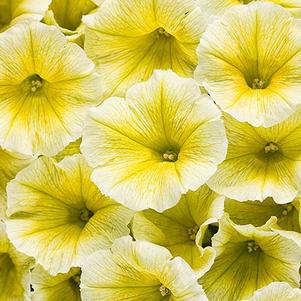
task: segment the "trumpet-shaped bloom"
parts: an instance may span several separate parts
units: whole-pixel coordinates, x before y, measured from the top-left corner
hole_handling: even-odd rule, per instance
[[[90,180],[91,170],[87,165],[81,155],[75,155],[67,158],[58,163],[51,159],[44,157],[39,158],[26,168],[19,172],[16,178],[8,184],[7,190],[8,194],[8,211],[7,231],[11,240],[17,249],[35,258],[37,262],[52,274],[68,272],[71,267],[80,265],[82,259],[97,250],[110,247],[115,238],[129,234],[127,226],[133,215],[130,210],[112,201],[101,194],[97,188]]]
[[[0,278],[0,301],[15,301],[19,300],[26,301],[32,300],[30,298],[30,269],[33,265],[33,259],[30,258],[21,253],[17,252],[13,246],[12,246],[7,237],[4,224],[0,221],[0,271],[1,269]]]
[[[97,13],[83,17],[83,22],[87,25],[84,47],[89,57],[94,61],[102,79],[106,96],[123,96],[129,87],[139,81],[147,80],[155,69],[170,69],[183,76],[192,76],[197,63],[196,48],[205,25],[201,11],[194,0],[156,0],[152,1],[146,0],[130,0],[126,1],[114,0],[106,0],[101,6]]]
[[[64,274],[60,273],[54,276],[51,275],[46,271],[39,264],[33,269],[31,282],[34,290],[31,301],[57,301],[61,300],[70,301],[81,301],[80,290],[80,280],[81,272],[80,268],[71,268],[69,272]]]
[[[212,267],[200,280],[209,299],[209,300],[228,301],[237,301],[251,297],[256,290],[276,281],[281,281],[289,283],[292,287],[298,287],[300,279],[299,270],[301,255],[301,249],[294,241],[283,236],[271,230],[268,224],[258,228],[251,225],[235,225],[226,214],[220,221],[220,225],[218,233],[212,238],[212,244],[218,254]]]
[[[7,200],[6,189],[7,183],[15,177],[17,173],[31,163],[35,158],[33,157],[17,153],[10,152],[6,150],[0,148],[0,219],[5,219],[6,213],[6,204]]]
[[[217,104],[225,111],[240,121],[246,121],[255,126],[271,126],[282,121],[294,112],[296,108],[301,102],[301,70],[300,66],[301,48],[301,29],[299,21],[291,17],[290,13],[278,5],[264,2],[255,2],[248,5],[236,6],[230,9],[220,18],[208,26],[206,31],[202,36],[198,50],[199,58],[199,64],[195,74],[196,79],[204,86]]]
[[[126,300],[139,301],[143,300],[154,301],[164,300],[191,301],[208,301],[201,287],[197,282],[197,277],[186,262],[179,257],[173,258],[168,250],[160,246],[144,241],[132,241],[130,237],[124,237],[115,241],[111,250],[104,250],[95,253],[87,259],[82,268],[81,289],[83,301],[109,301],[113,300],[120,301]]]
[[[135,238],[139,240],[145,240],[166,247],[171,252],[173,256],[180,256],[188,262],[192,268],[198,271],[202,274],[210,268],[216,254],[210,246],[210,240],[217,230],[217,227],[207,225],[208,220],[216,220],[223,214],[224,198],[210,190],[205,184],[201,188],[194,192],[189,192],[181,197],[180,201],[176,206],[161,213],[155,211],[150,209],[135,213],[132,225],[132,231]],[[206,225],[206,239],[202,242],[198,242],[200,227]]]
[[[291,202],[297,195],[301,188],[301,111],[299,110],[285,121],[270,128],[255,128],[247,123],[240,123],[229,115],[225,115],[225,123],[229,145],[226,160],[220,164],[218,170],[215,175],[207,182],[211,189],[230,198],[241,201],[252,200],[258,200],[262,201],[268,197],[272,197],[276,203],[281,204]]]
[[[0,130],[0,145],[4,148],[27,154],[42,154],[52,156],[61,150],[68,144],[81,136],[83,121],[88,108],[99,103],[101,94],[98,77],[94,71],[94,65],[86,56],[83,50],[78,46],[72,43],[67,43],[66,38],[57,28],[35,22],[30,24],[18,24],[0,35],[0,117],[1,121]]]
[[[247,301],[300,301],[301,299],[301,290],[297,288],[292,288],[288,283],[282,282],[273,282],[267,286],[256,291],[255,294]]]
[[[241,202],[229,199],[225,199],[225,210],[229,215],[232,221],[238,224],[252,224],[255,226],[262,226],[273,216],[277,216],[277,224],[284,230],[292,231],[301,232],[301,214],[300,210],[301,200],[298,196],[293,202],[285,204],[276,204],[272,198],[266,198],[263,202],[257,201],[251,201]]]
[[[52,0],[38,0],[40,1],[32,0],[1,0],[0,5],[0,32],[4,31],[13,25],[19,22],[29,22],[33,20],[37,20],[37,21],[41,20],[51,1]]]
[[[301,15],[301,5],[300,1],[292,0],[197,0],[202,10],[208,15],[218,15],[222,14],[228,9],[236,5],[244,4],[248,4],[252,2],[253,1],[258,1],[271,2],[280,5],[286,9],[294,16],[300,19]]]
[[[68,41],[79,42],[79,44],[83,46],[83,39],[84,27],[82,21],[82,17],[96,10],[97,6],[95,1],[89,0],[52,0],[52,1],[46,14],[44,18],[44,23],[57,26],[67,37]]]
[[[157,71],[148,82],[136,84],[127,92],[126,99],[116,98],[110,98],[98,107],[91,110],[84,130],[81,150],[88,162],[94,168],[92,179],[103,193],[134,210],[141,210],[151,208],[160,212],[177,204],[181,196],[189,190],[197,190],[216,170],[217,166],[225,157],[227,141],[225,135],[223,123],[220,118],[220,112],[209,97],[201,95],[199,88],[193,79],[184,79],[169,71]]]

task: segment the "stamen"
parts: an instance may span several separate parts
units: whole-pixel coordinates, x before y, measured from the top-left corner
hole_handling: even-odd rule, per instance
[[[197,225],[193,226],[194,227],[188,229],[187,232],[190,240],[194,240],[196,239],[196,235],[199,229],[199,227],[200,226]]]
[[[275,144],[271,142],[269,142],[265,147],[265,153],[271,153],[269,152],[273,153],[278,151],[279,149],[279,147]]]
[[[257,78],[255,78],[254,80],[253,78],[252,87],[254,89],[263,89],[265,85],[265,81]]]
[[[178,156],[177,155],[174,151],[169,150],[167,151],[163,154],[163,159],[166,161],[174,162],[177,161]]]
[[[256,252],[256,251],[260,250],[260,248],[254,240],[250,241],[247,242],[247,247],[248,253]]]
[[[80,212],[80,217],[79,215],[80,220],[85,222],[89,221],[90,218],[94,215],[93,212],[92,212],[86,208],[84,209]]]
[[[161,285],[159,291],[160,289],[160,292],[163,297],[169,294],[170,294],[170,290],[163,285]]]
[[[167,37],[170,37],[170,35],[164,28],[160,27],[161,28],[157,28],[159,29],[157,30],[159,34],[164,35]]]

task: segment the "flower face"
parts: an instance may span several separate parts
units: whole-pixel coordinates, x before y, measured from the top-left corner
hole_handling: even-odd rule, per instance
[[[103,3],[97,13],[83,18],[84,22],[87,26],[86,30],[85,49],[89,57],[94,61],[101,76],[106,96],[123,96],[129,87],[137,82],[147,80],[155,69],[171,69],[182,76],[191,76],[197,63],[196,48],[205,26],[202,14],[195,1],[191,0],[186,1],[180,0],[131,0],[127,1],[111,0]]]
[[[36,160],[28,167],[20,172],[15,179],[8,186],[8,212],[7,231],[12,242],[19,250],[31,256],[35,257],[36,261],[52,274],[68,272],[72,266],[78,266],[83,258],[100,249],[110,247],[115,238],[129,234],[127,226],[133,215],[131,211],[103,196],[90,180],[91,171],[80,154],[67,158],[56,164],[54,160],[43,157]]]
[[[300,19],[301,15],[301,5],[300,1],[292,0],[197,0],[200,6],[205,13],[209,15],[218,15],[223,13],[229,8],[236,5],[244,4],[248,4],[252,2],[258,1],[271,2],[280,5],[284,8],[288,10],[292,15]]]
[[[263,288],[256,291],[254,295],[247,301],[297,301],[301,300],[301,290],[297,288],[292,288],[288,283],[282,282],[274,282],[269,285]]]
[[[60,273],[55,276],[52,276],[39,265],[38,265],[33,269],[32,276],[32,284],[34,291],[32,297],[32,301],[52,301],[56,300],[77,301],[81,301],[80,290],[80,282],[81,272],[80,268],[71,268],[69,272],[64,274]]]
[[[204,184],[201,188],[194,192],[189,192],[181,197],[180,201],[176,206],[161,213],[149,209],[135,214],[132,225],[132,231],[135,238],[139,240],[145,240],[166,247],[171,252],[173,256],[180,256],[188,262],[193,269],[197,270],[201,269],[202,274],[207,260],[209,269],[215,254],[210,245],[211,238],[219,228],[212,225],[206,227],[207,238],[203,240],[204,245],[198,246],[198,239],[200,228],[204,224],[210,219],[216,219],[220,217],[223,212],[224,198],[213,192]]]
[[[268,127],[282,121],[294,112],[297,106],[301,101],[299,96],[301,92],[301,71],[299,67],[301,42],[301,29],[298,21],[291,17],[289,13],[279,6],[268,3],[257,2],[246,6],[236,6],[227,11],[221,18],[210,24],[201,39],[198,50],[199,58],[199,63],[195,76],[199,83],[203,84],[215,102],[225,111],[240,121],[246,121],[256,127],[261,126]]]
[[[0,143],[3,148],[27,154],[41,154],[52,156],[64,148],[68,144],[81,136],[83,120],[88,108],[99,103],[101,93],[98,78],[94,71],[94,66],[79,46],[71,43],[67,43],[65,37],[55,28],[39,23],[17,25],[3,33],[0,38],[0,114],[2,122],[0,130]]]
[[[197,278],[187,263],[179,257],[173,258],[167,249],[160,246],[143,241],[132,241],[130,237],[124,237],[115,241],[111,249],[97,252],[88,258],[82,269],[82,275],[81,288],[83,301],[97,300],[108,301],[114,300],[119,301],[123,301],[125,296],[130,300],[135,301],[147,300],[150,301],[167,300],[188,301],[208,301],[202,289],[197,283]]]
[[[126,99],[112,98],[106,101],[100,106],[91,110],[84,131],[81,150],[88,162],[94,168],[92,179],[103,193],[134,210],[141,210],[149,208],[162,211],[175,205],[183,194],[189,190],[196,190],[216,171],[217,165],[224,159],[227,145],[223,124],[220,118],[220,112],[209,97],[200,94],[199,88],[193,80],[181,78],[171,72],[158,71],[148,82],[135,85],[128,91]]]
[[[5,228],[4,224],[0,221],[0,271],[1,269],[0,278],[0,300],[3,301],[22,300],[27,301],[31,300],[29,292],[30,292],[30,269],[33,265],[33,260],[27,257],[23,254],[16,251],[9,241],[5,232]]]
[[[241,201],[252,200],[258,200],[262,201],[268,197],[273,197],[274,201],[279,204],[284,204],[292,201],[297,195],[300,190],[301,169],[301,111],[298,111],[285,121],[270,128],[255,128],[246,123],[240,123],[229,115],[225,115],[225,123],[229,145],[226,160],[219,167],[217,172],[208,182],[209,187],[218,193],[223,194],[230,198]]]
[[[300,279],[299,270],[301,255],[301,248],[296,245],[293,241],[271,230],[267,227],[256,228],[251,225],[240,226],[236,225],[226,216],[221,219],[219,231],[212,239],[212,244],[217,252],[217,256],[213,265],[209,271],[201,278],[200,282],[203,286],[209,300],[217,300],[222,301],[247,299],[252,296],[256,290],[276,281],[285,281],[294,287],[298,287]]]
[[[52,0],[38,0],[40,1],[32,0],[1,0],[0,5],[0,32],[3,32],[11,26],[19,22],[37,20],[41,20],[51,1]]]

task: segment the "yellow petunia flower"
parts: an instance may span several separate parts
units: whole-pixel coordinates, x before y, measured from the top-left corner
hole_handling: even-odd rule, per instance
[[[180,201],[176,206],[161,213],[155,211],[150,209],[138,212],[134,216],[132,224],[132,231],[135,238],[139,240],[145,240],[165,247],[171,252],[173,256],[181,256],[195,270],[201,275],[209,269],[213,262],[215,256],[215,252],[211,247],[211,238],[217,231],[218,227],[207,223],[217,219],[223,214],[224,198],[210,190],[205,184],[201,188],[194,192],[189,192],[181,197]],[[198,240],[201,231],[199,227],[205,227],[206,236],[200,243]]]
[[[288,283],[294,287],[298,287],[300,279],[299,270],[301,255],[301,249],[294,241],[283,236],[271,230],[268,224],[257,228],[251,225],[235,225],[226,214],[220,221],[220,225],[218,233],[212,238],[212,244],[218,253],[212,268],[199,280],[210,300],[227,301],[241,301],[239,300],[250,298],[256,290],[276,281],[283,281]]]
[[[197,63],[196,47],[205,28],[205,20],[195,0],[156,0],[152,1],[146,0],[130,0],[126,1],[114,0],[106,0],[101,6],[97,13],[84,17],[83,21],[86,25],[85,49],[89,57],[95,62],[102,79],[106,96],[123,96],[131,85],[140,81],[147,80],[155,69],[170,69],[183,76],[192,76]]]
[[[220,118],[220,112],[209,97],[201,94],[199,88],[194,80],[182,78],[169,71],[156,71],[149,81],[135,85],[127,92],[126,99],[116,98],[110,98],[98,107],[91,110],[84,130],[81,150],[88,162],[94,168],[92,179],[103,193],[134,210],[141,210],[151,208],[160,212],[173,206],[178,202],[181,196],[189,190],[197,190],[216,170],[218,164],[224,160],[227,144],[223,123]]]
[[[259,201],[252,201],[240,202],[235,200],[227,199],[225,201],[225,210],[229,215],[232,221],[238,224],[251,224],[255,226],[262,226],[273,216],[277,216],[277,223],[281,229],[289,231],[295,231],[301,233],[301,213],[300,208],[301,202],[301,198],[297,197],[293,202],[285,204],[276,204],[272,198],[266,198],[263,202]]]
[[[34,20],[41,20],[51,1],[52,0],[0,0],[0,33],[6,30],[10,27],[20,22],[30,22]]]
[[[139,301],[143,300],[152,301],[166,300],[189,301],[208,301],[201,287],[197,282],[197,277],[186,262],[179,257],[173,258],[169,251],[163,247],[144,241],[132,241],[130,237],[124,237],[115,241],[111,250],[104,250],[95,253],[87,259],[82,268],[81,289],[83,301],[99,300],[104,301],[121,301],[126,300]]]
[[[77,42],[83,47],[83,41],[84,27],[82,21],[83,16],[96,11],[97,7],[96,2],[91,0],[52,0],[48,10],[44,18],[44,23],[57,26],[66,36],[69,41]]]
[[[268,197],[273,197],[274,201],[279,204],[283,204],[291,202],[297,195],[301,188],[301,111],[299,110],[289,118],[283,122],[270,128],[255,128],[247,123],[241,123],[230,116],[225,114],[225,123],[229,145],[226,160],[220,164],[216,173],[208,182],[209,187],[215,191],[228,197],[239,201],[256,200],[262,201]]]
[[[32,278],[31,280],[34,291],[31,301],[58,301],[62,300],[69,301],[81,301],[80,290],[80,282],[81,272],[80,268],[71,268],[69,272],[64,274],[60,273],[55,276],[52,276],[39,265],[37,265],[32,272]]]
[[[10,152],[1,148],[0,149],[0,219],[5,219],[6,215],[6,204],[7,200],[6,189],[7,183],[15,177],[17,173],[31,163],[35,159],[34,157],[21,154],[17,153]]]
[[[198,50],[199,62],[195,75],[196,80],[205,87],[213,99],[223,110],[242,122],[248,122],[257,127],[260,126],[269,127],[282,121],[292,114],[301,102],[300,94],[301,90],[301,69],[299,65],[301,54],[301,28],[299,22],[295,19],[283,8],[275,4],[263,2],[255,2],[248,5],[236,6],[230,9],[220,18],[208,26],[206,31],[202,36]]]
[[[41,157],[19,173],[14,180],[9,183],[7,188],[8,196],[8,210],[7,231],[10,238],[17,249],[35,258],[37,262],[52,274],[68,272],[71,267],[80,265],[82,259],[97,250],[110,247],[115,238],[128,234],[129,230],[127,226],[133,215],[132,211],[114,202],[101,194],[97,188],[90,180],[91,169],[87,165],[81,155],[75,155],[66,158],[59,163],[45,157]]]
[[[34,263],[33,259],[28,257],[23,254],[16,251],[9,241],[6,234],[5,230],[5,226],[1,221],[0,224],[0,290],[0,301],[27,301],[31,300],[30,295],[30,270]]]
[[[294,16],[300,19],[301,15],[301,2],[298,0],[243,0],[197,0],[202,10],[208,15],[219,15],[224,13],[227,9],[236,5],[243,4],[248,4],[252,2],[258,1],[271,2],[280,5],[286,9]]]
[[[292,288],[288,283],[282,282],[273,282],[267,286],[256,291],[255,294],[247,301],[300,301],[301,299],[301,290],[298,288]]]
[[[94,65],[86,56],[83,50],[78,46],[72,43],[67,43],[63,34],[56,28],[35,22],[30,24],[18,24],[0,35],[0,116],[1,120],[0,133],[0,145],[4,148],[27,154],[43,154],[51,157],[61,150],[69,143],[80,137],[82,132],[82,124],[88,108],[100,102],[101,90],[99,86],[99,79],[94,70]]]

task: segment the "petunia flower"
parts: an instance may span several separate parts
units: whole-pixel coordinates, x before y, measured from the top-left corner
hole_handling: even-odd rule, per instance
[[[31,156],[23,155],[24,154],[10,152],[1,148],[0,149],[0,219],[6,219],[7,200],[6,189],[7,183],[15,177],[17,173],[31,163],[35,158]]]
[[[210,300],[227,301],[237,301],[251,297],[255,291],[273,282],[281,281],[289,283],[293,287],[298,287],[300,279],[299,271],[301,256],[301,249],[294,241],[283,236],[271,230],[268,224],[257,228],[251,225],[235,225],[226,214],[220,221],[220,225],[218,233],[212,239],[212,246],[217,250],[217,256],[213,265],[209,271],[199,280]]]
[[[84,117],[88,108],[100,103],[101,90],[98,77],[94,71],[94,65],[86,56],[83,50],[78,46],[72,43],[67,43],[66,38],[57,28],[36,22],[29,24],[18,24],[0,35],[0,117],[1,121],[0,130],[0,144],[3,148],[26,154],[41,154],[49,156],[53,156],[68,144],[81,136]]]
[[[97,8],[96,1],[88,0],[52,0],[49,9],[46,13],[43,21],[47,24],[56,26],[65,34],[68,41],[76,42],[83,47],[84,33],[84,27],[82,21],[83,16],[91,13],[96,11]]]
[[[124,237],[116,240],[110,250],[103,250],[95,253],[87,259],[82,268],[81,289],[82,297],[83,301],[90,301],[94,300],[109,301],[113,300],[120,301],[126,300],[139,301],[143,300],[154,301],[164,300],[191,301],[208,301],[201,287],[197,282],[197,277],[193,272],[188,264],[180,257],[173,258],[169,251],[163,247],[144,241],[132,241],[130,237]]]
[[[16,301],[18,300],[27,301],[31,300],[30,295],[30,270],[34,264],[34,260],[17,251],[8,240],[5,230],[5,225],[0,221],[0,271],[1,269],[0,278],[0,301]]]
[[[67,273],[72,266],[80,266],[82,259],[97,250],[110,247],[115,238],[129,234],[127,226],[133,215],[132,211],[114,202],[101,194],[97,188],[90,180],[91,169],[87,165],[81,155],[75,155],[71,157],[67,157],[58,163],[51,159],[44,157],[39,158],[26,168],[19,172],[15,179],[9,183],[7,188],[8,196],[8,211],[7,230],[9,237],[18,250],[35,258],[38,264],[42,265],[52,276],[58,272]]]
[[[35,20],[40,21],[43,17],[43,16],[47,9],[51,1],[52,0],[37,0],[39,1],[33,0],[2,0],[0,4],[0,33],[6,30],[10,27],[20,22],[30,22]]]
[[[227,199],[226,197],[225,204],[225,210],[229,215],[232,221],[238,224],[252,224],[255,226],[262,226],[273,216],[277,216],[277,223],[283,230],[301,232],[301,211],[300,213],[301,197],[296,197],[293,202],[285,204],[276,204],[272,198],[266,198],[263,202],[259,201],[252,201],[240,202],[235,200]]]
[[[156,71],[149,81],[135,85],[128,91],[125,99],[117,98],[110,98],[96,108],[91,109],[84,130],[81,150],[88,162],[94,168],[92,179],[103,193],[134,210],[141,210],[151,208],[161,212],[175,205],[183,194],[190,190],[197,190],[216,170],[218,165],[225,157],[227,143],[223,123],[220,118],[220,112],[209,97],[201,94],[199,88],[194,80],[182,78],[169,71]]]
[[[199,83],[203,85],[220,108],[242,122],[248,122],[257,127],[261,126],[268,127],[281,122],[294,112],[297,106],[301,104],[301,100],[299,96],[301,92],[301,71],[299,65],[301,54],[301,28],[298,20],[292,18],[289,12],[277,5],[265,2],[255,2],[248,5],[241,5],[231,8],[220,18],[208,26],[200,41],[198,51],[199,63],[195,73],[195,77]]]
[[[229,146],[226,160],[220,164],[216,173],[208,182],[209,187],[215,191],[228,197],[239,201],[256,200],[262,201],[268,197],[272,197],[277,204],[283,204],[291,202],[297,195],[301,188],[301,111],[299,110],[289,118],[283,122],[269,128],[256,128],[246,123],[241,123],[230,116],[225,114],[225,123]]]
[[[222,14],[228,9],[236,5],[244,4],[248,4],[252,2],[258,1],[271,2],[280,5],[286,9],[294,16],[300,19],[301,15],[301,5],[300,1],[292,0],[197,0],[201,8],[204,12],[205,13],[210,16],[213,15],[218,15]]]
[[[42,266],[38,265],[32,270],[32,278],[31,280],[34,291],[31,301],[56,301],[60,300],[71,301],[81,301],[80,290],[80,282],[81,272],[80,268],[71,268],[69,272],[64,274],[60,273],[54,276],[50,275],[47,271],[44,270]]]
[[[247,301],[300,301],[301,299],[301,290],[298,288],[292,288],[288,283],[282,282],[273,282],[267,286],[260,289],[255,292],[255,294]]]
[[[171,252],[173,256],[181,256],[194,269],[202,274],[210,268],[215,256],[215,252],[210,246],[211,237],[217,232],[217,227],[207,224],[208,220],[216,220],[223,214],[224,198],[210,190],[205,184],[201,188],[194,192],[189,192],[181,197],[179,203],[175,206],[161,213],[155,211],[150,209],[135,213],[132,224],[132,231],[135,238],[139,240],[145,240],[165,247]],[[198,237],[200,236],[200,227],[206,227],[207,232],[206,239],[199,245]]]
[[[84,17],[83,21],[87,26],[85,33],[85,50],[90,58],[95,62],[97,69],[100,73],[106,96],[124,96],[128,88],[137,82],[147,80],[152,74],[154,69],[171,69],[180,75],[191,77],[197,64],[196,48],[199,43],[200,37],[205,28],[205,20],[195,0],[156,0],[152,1],[146,0],[130,0],[126,1],[114,0],[105,0],[98,12]]]

